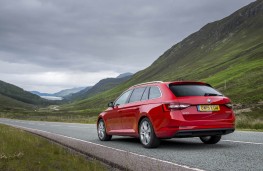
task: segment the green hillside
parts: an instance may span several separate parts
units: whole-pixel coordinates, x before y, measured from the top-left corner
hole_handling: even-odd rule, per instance
[[[25,91],[21,88],[11,84],[1,81],[0,82],[0,117],[12,118],[21,119],[28,119],[28,118],[32,119],[39,120],[39,118],[47,117],[46,115],[50,113],[52,114],[50,115],[54,115],[53,110],[49,110],[55,107],[53,106],[47,106],[53,104],[57,104],[60,102],[46,100],[36,95],[29,92]]]
[[[3,102],[0,104],[0,108],[1,106],[5,107],[9,107],[14,108],[15,106],[22,107],[26,107],[36,105],[45,105],[50,103],[46,100],[36,95],[24,90],[21,88],[11,84],[4,82],[0,80],[0,102]]]
[[[74,88],[62,90],[58,92],[53,94],[55,96],[60,97],[64,97],[69,96],[73,94],[81,91],[85,89],[86,90],[90,89],[92,87],[77,87],[75,88]]]
[[[91,87],[89,87],[79,92],[69,95],[65,97],[63,97],[67,100],[72,101],[76,100],[80,100],[91,97],[92,96],[105,91],[109,90],[126,81],[130,78],[131,78],[131,75],[125,76],[124,74],[124,77],[116,78],[108,78],[100,80],[98,83]],[[127,74],[126,72],[125,74]]]
[[[19,110],[30,109],[34,107],[33,105],[19,101],[3,95],[1,93],[0,96],[0,106],[1,112],[6,111],[6,112],[12,110],[16,110],[14,109]]]
[[[198,31],[192,34],[182,41],[169,49],[162,55],[149,67],[133,75],[131,79],[112,89],[93,96],[92,97],[63,106],[64,110],[74,110],[93,109],[95,111],[104,109],[109,101],[113,101],[122,91],[135,84],[148,81],[157,80],[167,81],[176,80],[191,80],[207,82],[218,89],[231,98],[234,103],[243,105],[257,104],[263,100],[263,36],[262,32],[263,28],[263,1],[256,1],[241,9],[229,16],[223,19],[206,25]]]

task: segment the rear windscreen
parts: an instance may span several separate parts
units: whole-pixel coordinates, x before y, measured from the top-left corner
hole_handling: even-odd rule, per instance
[[[174,95],[178,97],[189,96],[222,96],[222,94],[211,87],[206,85],[169,85],[170,89],[173,93]]]

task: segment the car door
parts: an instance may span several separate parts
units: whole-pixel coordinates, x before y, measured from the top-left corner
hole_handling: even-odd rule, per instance
[[[138,87],[140,88],[135,88],[130,96],[128,103],[126,104],[121,108],[119,108],[119,112],[121,117],[122,127],[124,133],[135,133],[137,126],[137,118],[139,117],[140,111],[140,107],[141,103],[140,101],[144,92],[146,88],[147,87]]]
[[[129,90],[125,92],[114,102],[114,107],[113,107],[107,111],[107,119],[106,123],[109,130],[109,132],[117,132],[121,130],[122,128],[121,117],[119,111],[127,102],[129,95],[130,97],[131,91],[132,90]]]

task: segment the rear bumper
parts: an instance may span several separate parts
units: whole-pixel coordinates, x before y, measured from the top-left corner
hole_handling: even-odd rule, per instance
[[[155,129],[156,136],[159,138],[164,138],[185,137],[195,137],[206,136],[219,135],[223,135],[228,134],[234,132],[235,128],[235,125],[234,120],[222,120],[220,121],[205,121],[185,122],[178,122],[180,126],[172,125],[165,125],[165,126],[158,129]]]
[[[197,137],[206,136],[221,135],[225,135],[231,133],[232,133],[236,130],[233,128],[223,128],[219,129],[208,129],[192,130],[180,130],[175,133],[173,137],[181,138],[188,137]]]

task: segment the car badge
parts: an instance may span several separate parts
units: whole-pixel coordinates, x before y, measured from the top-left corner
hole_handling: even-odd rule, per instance
[[[207,102],[210,103],[211,103],[211,99],[207,99]]]

